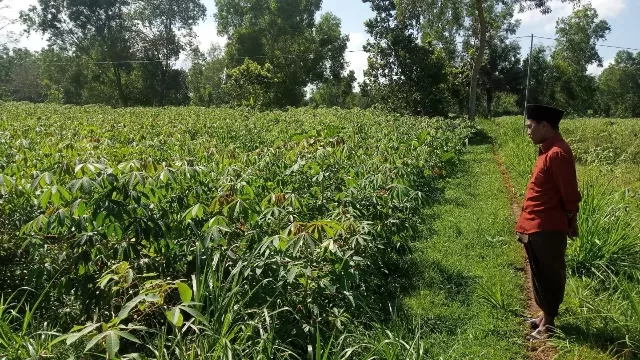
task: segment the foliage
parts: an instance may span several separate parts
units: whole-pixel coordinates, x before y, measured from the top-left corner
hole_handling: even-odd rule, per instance
[[[341,77],[337,79],[333,79],[321,85],[313,91],[310,101],[312,105],[317,106],[337,107],[346,108],[351,108],[356,107],[355,101],[354,86],[357,80],[354,71],[350,71],[345,77]]]
[[[640,117],[640,52],[634,56],[631,52],[625,51],[620,51],[617,54],[613,64],[604,69],[598,80],[598,101],[601,105],[599,110],[605,116],[609,116],[621,118]]]
[[[224,81],[225,63],[222,47],[212,45],[207,54],[203,54],[197,47],[193,49],[191,55],[191,66],[189,70],[187,81],[191,96],[191,104],[197,106],[203,106],[207,107],[214,106],[222,106],[226,101],[223,86]]]
[[[4,47],[17,41],[17,37],[15,32],[9,30],[9,27],[18,21],[9,17],[5,15],[7,9],[9,9],[9,5],[6,5],[5,0],[0,0],[0,47]]]
[[[269,94],[263,94],[272,98],[272,106],[283,107],[301,105],[305,97],[305,90],[308,85],[321,83],[340,77],[346,68],[345,55],[349,36],[341,34],[341,20],[331,13],[322,14],[316,22],[316,14],[320,11],[322,0],[304,1],[294,0],[265,2],[258,0],[240,2],[233,0],[216,0],[218,33],[229,38],[226,51],[226,63],[231,72],[235,68],[244,66],[247,58],[263,68],[269,65],[274,81]]]
[[[41,0],[28,11],[20,13],[22,21],[30,32],[38,32],[47,36],[49,46],[59,53],[54,56],[66,60],[59,65],[76,65],[80,60],[83,66],[67,72],[66,78],[54,74],[46,79],[53,85],[59,88],[58,92],[65,93],[65,88],[83,92],[82,101],[78,101],[78,94],[64,98],[66,103],[105,103],[111,105],[177,105],[187,103],[184,71],[173,69],[173,63],[187,47],[187,43],[193,39],[193,27],[205,17],[206,9],[199,0],[172,2],[153,0],[132,1],[126,0],[94,1]],[[80,77],[78,71],[84,73]]]
[[[508,37],[515,34],[519,26],[519,22],[513,20],[514,8],[506,6],[494,8],[498,4],[487,4],[486,6],[491,10],[487,12],[488,16],[489,31],[487,42],[487,54],[479,75],[479,91],[485,95],[485,114],[489,117],[494,116],[494,104],[498,93],[509,94],[521,94],[524,90],[524,85],[526,76],[520,58],[520,46],[517,41],[509,40]]]
[[[229,71],[227,82],[223,88],[228,97],[230,104],[234,106],[247,106],[261,108],[267,108],[275,107],[274,88],[278,80],[274,74],[274,70],[268,62],[265,66],[261,66],[255,62],[245,58],[244,64]]]
[[[454,165],[471,128],[465,121],[403,117],[379,112],[298,109],[285,112],[256,113],[250,110],[179,108],[114,110],[103,107],[75,107],[8,103],[0,105],[0,178],[1,294],[11,294],[23,286],[33,289],[22,303],[28,306],[40,298],[49,305],[36,312],[24,338],[29,342],[42,324],[61,337],[44,339],[44,354],[80,353],[89,348],[110,358],[136,353],[157,359],[229,353],[238,358],[287,358],[306,355],[308,345],[316,352],[318,340],[331,355],[339,352],[329,339],[344,339],[341,352],[357,340],[344,336],[353,329],[364,343],[378,344],[358,330],[385,312],[378,284],[395,289],[389,259],[404,257],[424,218],[420,216],[443,172]],[[397,343],[398,356],[416,350]],[[365,347],[349,350],[354,354],[368,351]],[[6,330],[17,331],[14,322]]]
[[[37,55],[29,50],[21,48],[14,48],[10,50],[6,47],[0,47],[0,96],[9,100],[36,102],[41,102],[43,98],[42,90],[40,82],[40,70]]]
[[[365,73],[365,82],[363,95],[371,98],[373,102],[387,109],[398,113],[420,115],[446,115],[448,101],[445,90],[446,78],[446,63],[444,55],[432,41],[417,42],[416,25],[398,16],[395,1],[389,0],[364,0],[365,3],[369,3],[376,16],[365,23],[366,31],[373,38],[363,47],[369,54],[368,67]]]
[[[450,60],[463,58],[458,64],[473,63],[468,67],[469,75],[469,85],[468,112],[470,120],[475,120],[479,80],[484,63],[487,49],[491,39],[490,34],[501,26],[507,25],[506,33],[515,32],[520,23],[508,24],[512,21],[515,8],[524,11],[538,9],[544,14],[551,13],[547,0],[471,0],[465,1],[443,0],[404,0],[398,2],[404,16],[414,22],[423,24],[422,28],[427,36],[433,36],[435,40],[442,44]],[[464,52],[456,56],[460,51],[456,44],[460,37],[464,38],[463,45]],[[489,62],[489,66],[495,65],[495,60],[501,57],[495,53],[490,55],[494,60]],[[489,108],[492,103],[490,91],[487,101]],[[575,0],[562,0],[562,2],[580,2]],[[496,43],[494,49],[488,49],[496,53]]]
[[[595,44],[606,39],[607,34],[612,30],[606,20],[599,20],[597,11],[591,5],[587,4],[576,10],[568,17],[559,19],[556,26],[557,42],[551,57],[553,62],[556,78],[556,87],[552,96],[553,103],[578,115],[585,115],[589,109],[593,109],[594,100],[597,88],[595,79],[587,73],[587,67],[592,64],[602,65],[602,59],[599,55]]]
[[[617,196],[609,195],[611,190],[594,182],[592,183],[583,183],[582,190],[583,195],[579,225],[582,232],[580,236],[572,242],[568,249],[567,260],[570,271],[577,275],[606,272],[616,274],[640,273],[640,243],[637,238],[637,230],[634,226],[635,220],[629,210],[630,199],[621,199]]]

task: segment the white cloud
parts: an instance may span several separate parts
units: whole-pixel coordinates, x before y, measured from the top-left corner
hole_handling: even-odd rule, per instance
[[[614,59],[610,59],[603,62],[603,67],[599,67],[595,64],[590,65],[587,70],[588,74],[594,75],[597,76],[601,74],[603,70],[610,66],[610,65],[614,63]]]
[[[539,10],[534,10],[523,13],[516,14],[516,18],[522,20],[522,25],[534,28],[539,35],[547,35],[555,33],[555,26],[558,19],[570,15],[574,9],[573,5],[567,3],[563,3],[558,0],[553,0],[550,5],[553,13],[546,15],[542,15]],[[625,7],[628,0],[589,0],[581,2],[583,4],[590,2],[594,8],[598,11],[600,18],[609,20],[621,14]]]
[[[626,0],[592,0],[592,4],[599,14],[601,18],[607,19],[611,19],[621,14],[626,6]]]
[[[347,51],[353,51],[346,53],[346,59],[349,63],[348,69],[354,71],[359,83],[364,80],[364,71],[367,67],[368,63],[367,62],[368,56],[366,52],[362,51],[365,44],[368,38],[367,34],[361,33],[350,33],[349,36],[350,40],[349,42]]]
[[[550,4],[551,10],[552,10],[551,14],[545,15],[541,14],[539,10],[534,10],[523,13],[516,14],[516,19],[520,19],[522,21],[522,25],[535,27],[541,35],[545,35],[554,34],[556,21],[561,17],[569,16],[574,8],[569,3],[562,3],[556,0]]]

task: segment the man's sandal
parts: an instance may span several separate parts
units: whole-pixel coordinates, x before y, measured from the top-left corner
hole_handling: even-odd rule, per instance
[[[546,340],[553,336],[555,332],[555,328],[552,326],[546,326],[543,328],[540,327],[537,329],[527,337],[527,340],[531,342],[541,341]]]
[[[536,318],[527,318],[529,317],[525,318],[525,322],[530,325],[531,330],[536,330],[540,327],[539,326],[538,322]]]
[[[542,329],[543,328],[538,327],[537,329],[528,336],[527,335],[527,340],[531,342],[541,341],[546,340],[548,336],[547,332]]]

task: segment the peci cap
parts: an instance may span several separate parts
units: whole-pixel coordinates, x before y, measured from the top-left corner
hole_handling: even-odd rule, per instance
[[[527,119],[537,121],[544,121],[552,125],[558,126],[561,121],[563,117],[565,112],[559,109],[552,107],[544,105],[534,104],[530,104],[532,105],[527,105],[526,112]]]

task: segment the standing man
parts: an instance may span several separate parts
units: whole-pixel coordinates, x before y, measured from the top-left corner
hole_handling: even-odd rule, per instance
[[[539,145],[539,152],[530,181],[527,187],[522,213],[516,227],[519,241],[524,244],[530,264],[535,301],[543,313],[539,318],[528,320],[534,332],[529,336],[529,340],[543,339],[555,326],[555,320],[564,297],[566,278],[566,269],[565,256],[567,245],[567,237],[573,238],[578,236],[577,218],[581,196],[578,187],[575,161],[572,151],[559,132],[559,124],[564,115],[563,111],[543,105],[528,105],[526,111],[527,119],[526,124],[529,136],[534,144]]]

